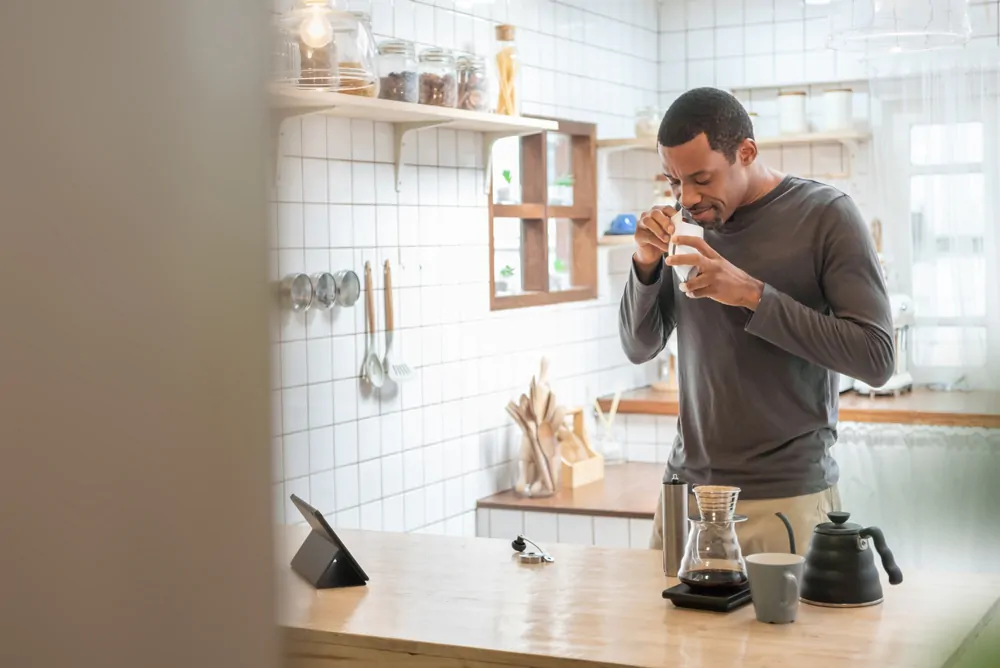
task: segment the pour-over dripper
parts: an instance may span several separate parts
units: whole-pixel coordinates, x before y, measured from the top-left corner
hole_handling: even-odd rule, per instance
[[[694,488],[700,519],[690,521],[690,529],[684,556],[677,578],[692,588],[720,590],[746,586],[748,580],[746,567],[736,535],[735,524],[746,519],[735,514],[736,503],[740,491],[738,487],[707,485]]]

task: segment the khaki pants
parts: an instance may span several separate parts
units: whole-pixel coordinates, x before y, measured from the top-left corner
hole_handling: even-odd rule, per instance
[[[743,556],[765,552],[778,552],[785,553],[789,551],[788,534],[785,525],[775,514],[780,511],[789,519],[795,535],[796,552],[802,556],[806,553],[816,525],[828,521],[827,512],[840,510],[840,498],[836,485],[815,494],[786,498],[737,501],[736,513],[747,516],[747,520],[737,524],[737,536]],[[662,489],[654,514],[654,524],[650,544],[650,549],[662,549]],[[689,515],[697,515],[697,505],[693,493],[689,498]]]

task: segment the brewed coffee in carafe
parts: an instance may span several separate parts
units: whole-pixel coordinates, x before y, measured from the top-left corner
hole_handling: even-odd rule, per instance
[[[693,489],[699,512],[699,519],[691,519],[685,552],[678,574],[678,579],[692,588],[705,591],[738,588],[745,586],[748,581],[746,567],[736,535],[735,524],[747,518],[735,514],[736,501],[740,491],[738,487],[703,485]]]

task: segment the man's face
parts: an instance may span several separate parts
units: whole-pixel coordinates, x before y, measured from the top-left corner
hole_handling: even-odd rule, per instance
[[[742,147],[737,152],[735,161],[731,164],[724,154],[711,149],[706,134],[702,133],[687,143],[674,147],[658,146],[658,153],[675,198],[688,210],[699,224],[708,229],[719,227],[729,218],[745,197],[748,186],[749,165],[753,160]]]

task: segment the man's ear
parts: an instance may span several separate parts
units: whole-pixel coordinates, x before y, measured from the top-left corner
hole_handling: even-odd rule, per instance
[[[758,153],[757,145],[753,139],[745,138],[741,144],[737,152],[738,159],[740,160],[741,165],[745,167],[750,165],[756,160]]]

